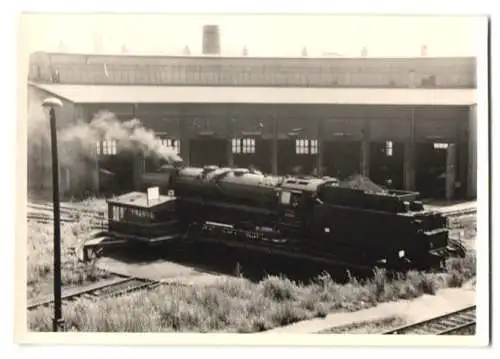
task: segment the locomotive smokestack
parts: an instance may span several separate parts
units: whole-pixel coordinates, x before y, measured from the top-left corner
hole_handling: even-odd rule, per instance
[[[220,55],[220,38],[219,27],[216,25],[205,25],[203,28],[203,47],[202,51],[204,55]]]

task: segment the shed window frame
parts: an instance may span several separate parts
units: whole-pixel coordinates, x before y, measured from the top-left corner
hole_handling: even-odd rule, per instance
[[[307,139],[301,138],[295,140],[295,153],[298,154],[314,155],[318,154],[319,146],[319,141],[316,139]]]
[[[247,137],[245,138],[233,138],[231,142],[232,146],[232,153],[235,154],[255,154],[256,152],[256,142],[255,138]]]
[[[437,143],[433,143],[433,148],[437,150],[447,150],[449,146],[449,144],[444,142],[435,142]]]
[[[180,140],[166,137],[163,137],[158,139],[158,143],[162,146],[167,148],[172,149],[178,154],[180,154]]]
[[[393,141],[388,140],[390,141],[385,141],[385,143],[384,152],[387,157],[392,157],[393,155]]]
[[[112,156],[117,155],[117,141],[111,138],[106,138],[102,141],[96,143],[96,151],[98,155]]]

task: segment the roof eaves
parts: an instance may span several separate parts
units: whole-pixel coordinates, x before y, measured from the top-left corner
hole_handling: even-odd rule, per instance
[[[39,84],[31,81],[28,81],[28,86],[32,86],[38,89],[46,92],[52,95],[52,96],[59,97],[59,98],[69,102],[75,103],[79,103],[73,99],[72,99],[68,97],[61,94],[62,93],[57,93],[49,87],[45,87],[43,84]]]

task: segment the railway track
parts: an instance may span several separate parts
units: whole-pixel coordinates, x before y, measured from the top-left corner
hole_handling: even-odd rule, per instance
[[[466,208],[454,210],[444,210],[442,213],[447,217],[453,217],[460,216],[473,215],[477,214],[477,208],[475,207],[468,207]]]
[[[146,279],[130,277],[116,279],[102,283],[97,283],[83,288],[79,288],[66,291],[62,296],[62,304],[65,305],[78,299],[82,298],[95,301],[101,299],[120,296],[143,290],[147,290],[155,288],[161,284],[160,282]],[[27,309],[31,311],[41,307],[53,305],[54,300],[51,295],[50,297],[40,298],[35,299],[28,302]]]
[[[97,223],[99,224],[108,222],[105,217],[93,216],[82,216],[78,217],[74,216],[61,215],[60,220],[63,223],[74,223],[79,221],[84,218],[92,223]],[[28,212],[27,215],[27,220],[32,221],[46,223],[52,223],[53,219],[53,216],[49,214],[36,212]]]
[[[99,211],[90,209],[70,206],[61,206],[61,223],[73,223],[78,222],[84,219],[93,227],[97,228],[101,228],[107,224],[107,218],[103,211]],[[46,204],[46,205],[28,203],[27,221],[46,224],[49,224],[53,222],[53,210],[52,205]]]
[[[457,335],[472,329],[475,330],[476,322],[476,306],[474,305],[466,308],[443,315],[419,322],[408,325],[402,326],[398,328],[387,331],[381,334],[401,334],[434,335]]]
[[[95,210],[83,208],[67,207],[61,207],[60,212],[61,216],[76,217],[82,216],[99,217],[105,217],[105,211],[99,210]],[[48,205],[40,205],[28,204],[27,208],[29,213],[48,214],[53,214],[53,207]]]
[[[61,204],[60,209],[61,213],[76,213],[91,214],[89,215],[96,214],[104,214],[104,210],[99,210],[86,207],[81,205],[77,205]],[[35,210],[52,212],[53,208],[52,203],[41,204],[35,203],[28,203],[27,205],[28,209]]]
[[[440,212],[446,217],[450,219],[456,218],[459,217],[473,217],[477,215],[477,208],[475,207],[471,207],[462,209],[456,210],[452,210],[444,211]]]

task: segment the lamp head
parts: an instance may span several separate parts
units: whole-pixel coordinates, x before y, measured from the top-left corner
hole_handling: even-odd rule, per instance
[[[57,98],[53,97],[51,97],[45,99],[42,104],[43,107],[54,108],[62,108],[63,106],[63,105],[62,101]]]

